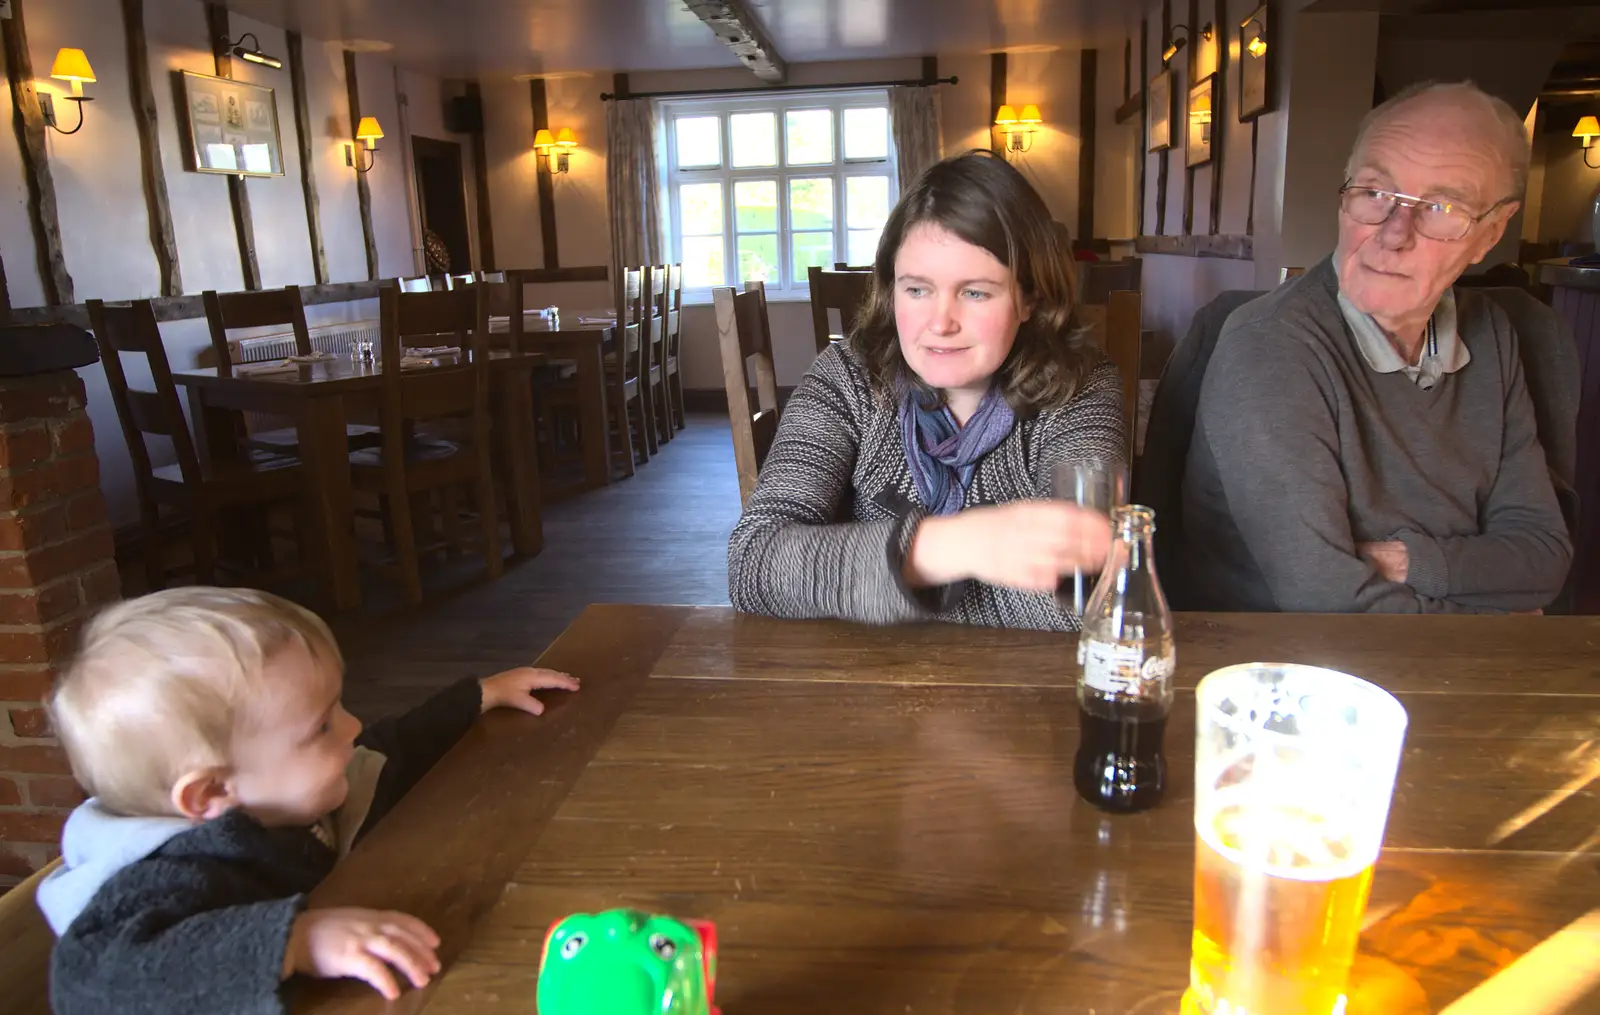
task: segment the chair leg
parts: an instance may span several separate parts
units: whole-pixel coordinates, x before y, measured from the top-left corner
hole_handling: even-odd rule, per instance
[[[191,534],[192,554],[197,585],[211,585],[216,583],[216,536],[213,517],[209,510],[196,504],[190,530]]]
[[[671,390],[672,412],[676,428],[681,430],[686,428],[686,413],[681,370],[671,374],[670,383]]]
[[[649,457],[659,454],[659,446],[653,418],[654,414],[652,388],[647,374],[640,377],[639,381],[640,427],[643,443]]]
[[[611,411],[615,414],[611,422],[615,424],[618,432],[616,444],[617,450],[622,456],[624,463],[623,472],[626,477],[634,476],[636,470],[635,455],[630,426],[630,406],[623,389],[614,389],[609,393],[608,404],[613,407]]]
[[[671,441],[674,435],[674,429],[672,423],[672,412],[665,377],[662,382],[654,387],[653,393],[654,423],[657,429],[659,442],[663,444]]]
[[[637,427],[638,434],[636,452],[640,463],[647,462],[657,453],[652,436],[649,431],[648,403],[643,388],[640,394],[629,406],[631,425]]]
[[[481,448],[478,453],[478,470],[475,486],[479,507],[479,515],[487,573],[491,579],[499,578],[503,572],[504,566],[500,541],[500,528],[493,482],[491,457],[487,448]]]
[[[391,465],[387,470],[390,474],[387,478],[389,508],[392,518],[394,533],[396,559],[406,600],[411,605],[420,605],[423,599],[411,500],[404,488],[404,479],[398,468]]]
[[[438,489],[441,503],[441,524],[446,544],[446,558],[454,558],[463,554],[465,550],[461,522],[461,500],[460,491],[453,485],[447,485]]]
[[[141,527],[144,538],[144,561],[147,586],[147,592],[160,591],[166,587],[166,571],[164,559],[164,546],[161,536],[158,510],[153,503],[141,504]]]

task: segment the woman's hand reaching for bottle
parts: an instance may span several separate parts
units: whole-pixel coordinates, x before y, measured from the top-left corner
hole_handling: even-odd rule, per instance
[[[1074,572],[1095,573],[1103,567],[1111,544],[1110,520],[1099,512],[1062,501],[1028,500],[964,510],[953,515],[927,517],[920,522],[905,559],[904,578],[913,587],[938,586],[967,578],[1032,592],[1054,592],[1063,576]]]

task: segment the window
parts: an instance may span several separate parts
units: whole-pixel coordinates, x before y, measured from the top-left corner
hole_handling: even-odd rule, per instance
[[[712,286],[740,286],[745,279],[764,279],[770,297],[807,293],[807,267],[814,265],[830,268],[838,261],[860,266],[873,262],[879,237],[898,190],[885,92],[879,91],[740,96],[663,101],[661,108],[666,129],[671,247],[674,259],[684,262],[686,298],[708,299]]]

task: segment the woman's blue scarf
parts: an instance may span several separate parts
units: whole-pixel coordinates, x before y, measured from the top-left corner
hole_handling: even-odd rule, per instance
[[[907,462],[920,499],[933,515],[949,515],[961,510],[979,460],[999,445],[1011,431],[1015,418],[1013,411],[996,387],[991,387],[965,427],[958,426],[950,409],[942,403],[924,404],[926,393],[906,384],[900,398],[900,419]]]

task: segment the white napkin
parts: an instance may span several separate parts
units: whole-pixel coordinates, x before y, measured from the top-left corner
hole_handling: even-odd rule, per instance
[[[282,360],[236,365],[233,369],[235,374],[255,375],[260,374],[298,372],[299,367],[296,363],[289,360]]]

